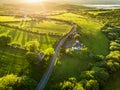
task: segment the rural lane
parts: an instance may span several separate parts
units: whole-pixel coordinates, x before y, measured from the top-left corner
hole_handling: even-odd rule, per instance
[[[45,87],[48,81],[53,70],[56,59],[58,55],[58,53],[61,47],[65,41],[68,37],[69,36],[75,32],[76,31],[76,27],[75,23],[72,27],[71,31],[68,33],[61,39],[60,40],[58,43],[57,47],[55,49],[55,54],[54,54],[50,63],[47,69],[42,78],[37,86],[35,90],[43,90]]]

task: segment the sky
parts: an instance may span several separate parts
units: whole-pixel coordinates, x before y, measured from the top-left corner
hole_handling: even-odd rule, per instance
[[[120,5],[120,0],[45,0],[43,1],[55,2],[62,3],[66,3],[79,4],[115,4]],[[17,2],[21,2],[26,0],[0,0],[0,3],[12,3],[15,2],[13,3]]]

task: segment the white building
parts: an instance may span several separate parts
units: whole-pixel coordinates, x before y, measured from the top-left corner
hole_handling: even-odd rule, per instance
[[[80,43],[79,40],[76,40],[76,43],[73,44],[72,49],[73,50],[80,50],[83,46],[84,45]]]

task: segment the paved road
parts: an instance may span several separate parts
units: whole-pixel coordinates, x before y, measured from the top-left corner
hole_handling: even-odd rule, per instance
[[[58,53],[60,49],[60,48],[65,41],[68,37],[69,36],[76,30],[76,25],[73,25],[73,26],[70,32],[59,41],[58,45],[55,50],[55,54],[54,54],[50,63],[47,69],[39,83],[35,90],[43,90],[44,89],[46,85],[53,70],[56,59],[58,55]]]

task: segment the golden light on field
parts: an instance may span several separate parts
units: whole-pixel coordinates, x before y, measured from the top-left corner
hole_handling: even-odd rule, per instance
[[[26,3],[33,3],[42,2],[44,0],[25,0]]]

